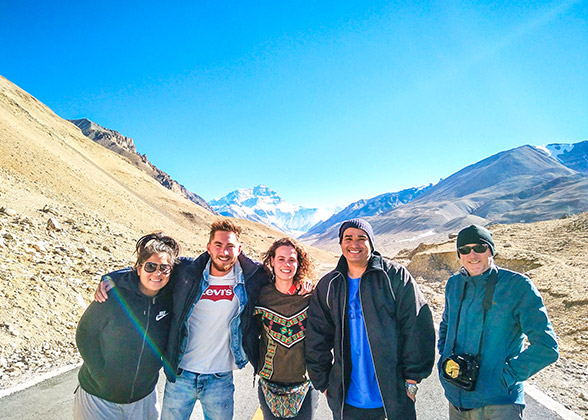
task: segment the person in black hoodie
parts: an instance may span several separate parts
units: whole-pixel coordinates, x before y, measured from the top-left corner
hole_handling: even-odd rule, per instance
[[[76,342],[84,362],[78,374],[79,386],[76,390],[74,402],[74,420],[119,419],[157,419],[159,415],[155,388],[165,352],[171,323],[172,297],[168,285],[172,268],[179,254],[179,244],[172,238],[159,232],[140,237],[136,245],[137,260],[133,269],[117,277],[116,286],[108,292],[109,298],[106,303],[92,302],[80,319],[76,335]]]

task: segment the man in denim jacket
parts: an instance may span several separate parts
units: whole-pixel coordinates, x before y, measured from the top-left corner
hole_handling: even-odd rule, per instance
[[[521,419],[524,406],[523,381],[558,359],[558,347],[555,335],[540,294],[529,278],[521,274],[498,267],[494,263],[495,247],[491,232],[480,226],[472,225],[459,232],[457,240],[458,255],[463,267],[447,281],[445,296],[445,308],[439,331],[438,349],[441,357],[439,363],[440,379],[449,403],[449,420],[498,419],[502,420]],[[472,372],[472,359],[478,364],[477,380]],[[530,344],[525,349],[523,343],[526,336]],[[471,361],[466,366],[465,360]]]

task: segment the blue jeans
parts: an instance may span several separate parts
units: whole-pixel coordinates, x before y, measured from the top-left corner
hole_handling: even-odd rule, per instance
[[[215,374],[199,374],[183,370],[174,383],[167,381],[162,406],[161,420],[189,420],[193,410],[196,400],[200,400],[205,420],[232,420],[234,407],[234,388],[232,371]]]

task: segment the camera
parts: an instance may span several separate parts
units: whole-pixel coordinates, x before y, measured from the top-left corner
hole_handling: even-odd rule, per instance
[[[458,355],[451,355],[442,362],[442,377],[448,382],[458,387],[467,391],[473,391],[475,388],[479,370],[479,362],[477,357],[470,354],[460,354]]]

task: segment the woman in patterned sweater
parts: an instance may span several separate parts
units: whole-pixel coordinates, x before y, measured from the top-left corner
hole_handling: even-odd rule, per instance
[[[284,238],[273,243],[263,257],[263,263],[272,281],[262,289],[255,307],[255,313],[257,330],[253,333],[258,342],[259,359],[252,362],[260,378],[258,391],[260,404],[265,420],[281,419],[285,418],[305,420],[311,419],[318,403],[318,392],[313,389],[308,377],[304,360],[305,334],[308,304],[312,293],[302,295],[298,294],[302,281],[312,278],[313,270],[313,263],[304,249],[292,239]]]

